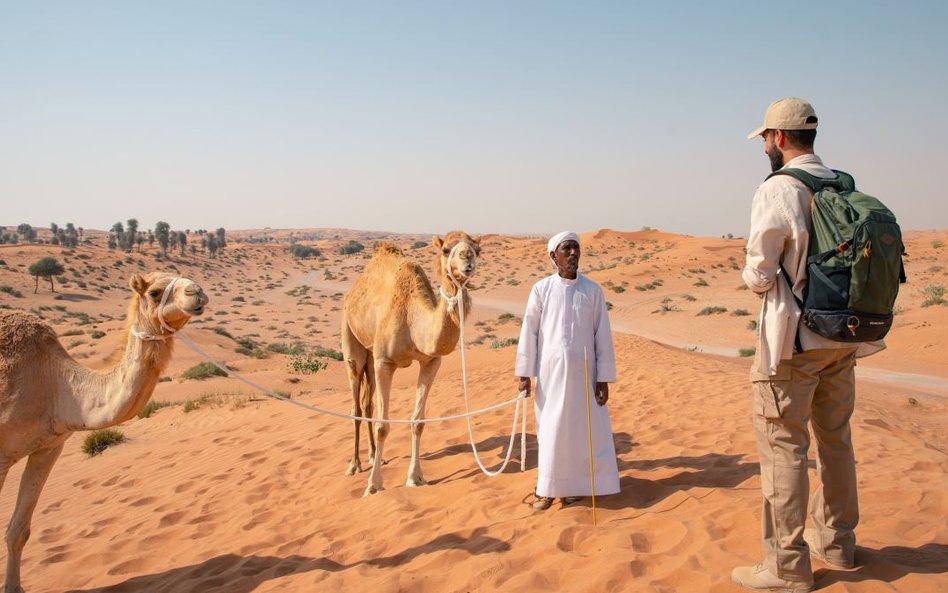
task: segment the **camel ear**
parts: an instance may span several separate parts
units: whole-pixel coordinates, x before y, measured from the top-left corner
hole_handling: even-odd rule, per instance
[[[441,237],[437,235],[436,235],[432,237],[432,244],[436,249],[440,251],[442,248],[444,243]]]
[[[473,246],[475,253],[479,256],[481,252],[481,248],[480,244],[482,237],[478,237],[476,238],[472,238]]]
[[[130,287],[137,293],[143,296],[147,289],[148,285],[145,279],[141,275],[136,273],[131,276],[129,283]]]

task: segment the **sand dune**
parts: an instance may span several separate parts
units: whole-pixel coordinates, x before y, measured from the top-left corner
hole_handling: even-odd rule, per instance
[[[654,231],[628,233],[604,230],[584,235],[583,269],[605,286],[616,334],[619,377],[610,402],[623,492],[597,500],[598,525],[592,525],[589,501],[536,514],[527,504],[534,484],[536,456],[532,413],[528,423],[527,472],[519,472],[519,451],[503,475],[490,479],[476,469],[464,422],[430,424],[422,441],[427,488],[405,488],[410,442],[407,427],[395,427],[386,445],[385,492],[363,499],[367,473],[344,477],[351,449],[351,424],[257,395],[231,378],[183,381],[181,373],[201,360],[181,344],[153,399],[174,404],[120,426],[128,441],[90,459],[79,450],[84,434],[71,436],[40,500],[22,565],[27,592],[227,592],[367,590],[428,592],[505,591],[738,591],[729,581],[730,568],[759,558],[759,478],[749,414],[748,359],[737,356],[739,348],[753,347],[758,298],[740,287],[741,240],[685,237]],[[888,351],[860,363],[859,399],[853,424],[860,486],[859,569],[841,572],[814,562],[817,584],[825,591],[931,593],[948,590],[948,440],[943,432],[948,403],[944,305],[924,306],[923,286],[944,284],[948,251],[933,246],[946,232],[909,233],[909,284],[903,289]],[[337,244],[362,234],[310,231],[326,260],[291,260],[284,244],[231,243],[222,259],[177,258],[170,264],[201,282],[210,295],[209,316],[185,330],[205,351],[253,380],[308,404],[349,411],[343,364],[327,358],[328,368],[312,376],[292,373],[289,356],[272,351],[263,359],[237,352],[238,340],[251,340],[262,351],[275,344],[338,349],[339,294],[358,276],[366,256],[333,256]],[[52,246],[0,246],[0,284],[24,295],[0,292],[0,305],[37,311],[54,324],[64,344],[86,364],[98,367],[117,344],[126,295],[124,280],[133,271],[164,266],[151,253],[126,255],[91,246],[67,254]],[[549,273],[540,239],[486,236],[474,291],[475,311],[466,328],[470,395],[476,408],[514,397],[513,347],[491,347],[517,335],[526,294],[534,281]],[[475,419],[475,438],[485,464],[500,465],[510,433],[512,407]],[[430,397],[428,416],[463,413],[460,356],[446,357]],[[35,294],[25,267],[46,253],[67,260],[67,285]],[[397,371],[392,398],[392,417],[408,417],[418,367]],[[0,518],[9,520],[23,463],[14,466],[0,495]],[[428,250],[409,248],[424,236],[393,238],[427,265]],[[713,305],[727,312],[697,315]]]

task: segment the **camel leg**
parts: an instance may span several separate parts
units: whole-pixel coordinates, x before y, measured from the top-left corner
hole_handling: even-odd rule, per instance
[[[377,403],[377,419],[388,419],[389,399],[393,376],[396,366],[393,362],[375,359],[375,371],[379,395]],[[381,471],[384,443],[389,431],[389,425],[384,423],[375,423],[376,443],[376,452],[368,482],[364,495],[368,496],[383,490],[383,481]]]
[[[8,553],[4,593],[20,593],[24,590],[20,587],[20,567],[23,549],[30,536],[30,528],[31,520],[41,492],[51,471],[63,448],[63,443],[55,447],[34,452],[29,457],[21,479],[17,502],[6,535]]]
[[[416,394],[415,405],[411,420],[419,420],[425,418],[425,408],[429,392],[441,363],[441,358],[435,358],[426,362],[420,362],[420,366]],[[411,458],[406,485],[410,486],[421,486],[427,484],[420,467],[420,441],[424,428],[424,423],[418,423],[411,426],[412,438]]]
[[[351,411],[352,416],[362,416],[364,410],[361,405],[360,394],[362,379],[365,372],[368,354],[368,350],[360,343],[356,339],[349,328],[347,320],[343,317],[341,331],[341,344],[346,364],[352,402]],[[352,456],[345,474],[348,476],[363,471],[360,455],[360,436],[361,420],[353,420],[354,432],[354,443]]]
[[[373,354],[369,351],[367,354],[367,361],[365,369],[365,387],[363,394],[362,409],[363,407],[365,417],[371,418],[373,414],[373,400],[376,384],[374,361]],[[374,430],[371,426],[368,431],[369,441],[369,461],[374,463],[376,452],[376,443]],[[380,463],[385,464],[384,458]]]

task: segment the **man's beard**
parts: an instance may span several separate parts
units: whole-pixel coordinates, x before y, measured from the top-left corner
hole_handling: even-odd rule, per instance
[[[773,145],[770,150],[768,150],[766,154],[768,155],[772,169],[772,172],[776,172],[784,166],[784,158],[783,154],[776,145]]]

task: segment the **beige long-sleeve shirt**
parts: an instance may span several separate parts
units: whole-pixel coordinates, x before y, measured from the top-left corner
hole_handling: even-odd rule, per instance
[[[746,262],[742,277],[747,286],[756,293],[764,295],[759,320],[759,338],[752,378],[762,379],[775,376],[780,361],[792,358],[797,327],[803,350],[849,348],[855,344],[833,341],[816,334],[800,323],[801,313],[793,294],[802,300],[807,282],[806,268],[811,224],[811,203],[813,194],[803,183],[787,175],[778,175],[764,181],[757,189],[752,202],[751,228],[748,236]],[[784,168],[799,168],[819,178],[831,178],[836,175],[814,154],[800,156],[786,163]],[[856,356],[865,356],[882,350],[886,345],[881,341],[858,344]],[[780,262],[790,278],[790,285],[781,277]]]

